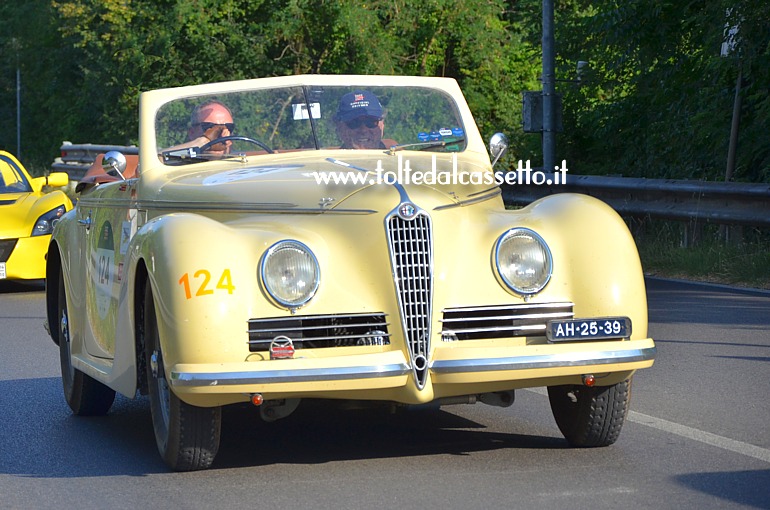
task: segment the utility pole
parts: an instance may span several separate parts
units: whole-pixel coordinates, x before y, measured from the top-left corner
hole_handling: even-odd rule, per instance
[[[11,39],[11,44],[15,52],[16,56],[16,111],[17,143],[17,147],[15,156],[21,160],[21,109],[20,111],[21,103],[21,85],[20,70],[19,47],[19,42],[15,37]]]
[[[556,108],[555,95],[555,54],[554,47],[555,43],[554,30],[554,0],[543,0],[542,66],[542,77],[543,113],[542,130],[543,170],[547,172],[553,172],[555,168],[556,129],[555,122],[555,112]]]
[[[16,102],[17,118],[17,144],[16,157],[20,159],[21,157],[21,110],[20,112],[21,102],[20,98],[21,92],[21,88],[20,71],[17,57],[16,82],[16,86],[17,98]]]

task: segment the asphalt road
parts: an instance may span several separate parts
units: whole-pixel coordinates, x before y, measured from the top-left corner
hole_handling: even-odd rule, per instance
[[[221,450],[211,471],[170,474],[156,453],[147,400],[118,398],[109,416],[100,418],[73,418],[62,396],[57,348],[43,330],[44,295],[40,287],[0,284],[0,508],[111,508],[324,508],[335,509],[386,508],[454,509],[493,508],[770,508],[770,293],[754,293],[700,285],[649,280],[650,334],[657,340],[658,357],[654,367],[635,375],[631,411],[617,444],[599,449],[568,449],[553,420],[544,390],[518,391],[514,405],[504,410],[480,404],[388,415],[307,404],[287,419],[270,424],[258,422],[254,408],[240,407],[225,410]]]

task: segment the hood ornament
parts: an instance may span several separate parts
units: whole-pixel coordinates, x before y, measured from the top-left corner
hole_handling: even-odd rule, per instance
[[[400,204],[398,208],[397,213],[402,219],[407,220],[412,220],[416,216],[417,212],[417,207],[413,204],[409,202],[405,202]]]

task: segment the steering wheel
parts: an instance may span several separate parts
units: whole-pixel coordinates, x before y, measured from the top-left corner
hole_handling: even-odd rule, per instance
[[[263,149],[268,153],[272,154],[275,152],[271,148],[262,142],[258,140],[246,136],[228,135],[230,136],[221,137],[210,141],[199,148],[201,152],[205,152],[213,146],[228,141],[242,141],[251,143],[256,145]]]

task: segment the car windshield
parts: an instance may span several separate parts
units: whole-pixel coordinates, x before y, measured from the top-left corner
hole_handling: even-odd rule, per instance
[[[236,154],[256,154],[329,149],[393,149],[457,152],[465,150],[465,131],[458,108],[450,96],[439,90],[421,87],[302,86],[242,91],[182,98],[167,103],[160,108],[155,119],[156,140],[164,163],[172,165],[215,159]],[[206,140],[228,137],[227,149],[223,150],[223,142],[206,148]]]
[[[0,155],[0,194],[7,194],[25,192],[31,192],[32,190],[30,183],[26,177],[12,160],[4,156]]]

